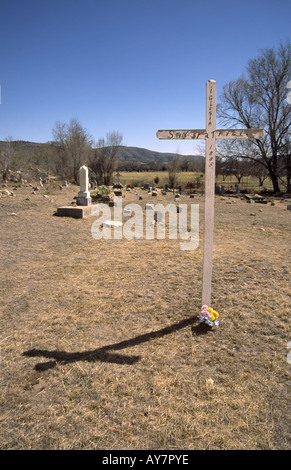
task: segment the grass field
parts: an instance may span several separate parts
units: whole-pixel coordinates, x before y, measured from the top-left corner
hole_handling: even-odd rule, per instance
[[[201,306],[204,205],[203,195],[181,196],[180,204],[199,203],[200,223],[200,244],[195,251],[181,251],[178,239],[96,240],[90,235],[94,217],[75,219],[54,216],[58,206],[71,204],[79,189],[73,185],[60,191],[59,185],[49,185],[35,191],[30,187],[11,188],[15,195],[0,198],[1,293],[0,449],[19,450],[120,450],[192,450],[219,449],[290,450],[290,365],[286,360],[290,335],[290,242],[291,212],[287,210],[288,201],[276,199],[274,205],[247,204],[246,200],[215,196],[215,231],[213,261],[212,307],[219,312],[220,326],[212,330],[200,328],[197,319]],[[173,203],[173,193],[153,198],[149,192],[139,189],[123,192],[123,204]]]
[[[163,186],[164,181],[168,181],[169,180],[167,171],[152,171],[147,172],[122,172],[120,179],[121,184],[134,184],[140,187],[144,183],[148,183],[153,184],[156,177],[159,179],[158,186]],[[203,173],[197,172],[178,172],[177,177],[178,185],[185,186],[188,182],[192,182],[196,183],[199,178],[202,188],[204,183],[204,177]],[[249,175],[248,177],[243,177],[239,185],[240,189],[247,189],[254,192],[261,191],[263,188],[259,186],[258,179]],[[224,181],[220,174],[216,179],[217,185],[224,185],[226,189],[234,188],[238,181],[234,176],[227,176]],[[263,187],[268,190],[272,190],[272,183],[269,178],[264,181]]]

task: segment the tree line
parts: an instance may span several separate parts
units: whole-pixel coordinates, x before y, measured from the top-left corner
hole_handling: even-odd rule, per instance
[[[217,108],[217,118],[224,127],[265,128],[265,136],[263,140],[222,140],[217,142],[216,173],[225,177],[231,174],[235,175],[238,180],[244,176],[251,174],[258,177],[261,183],[268,177],[271,179],[274,193],[279,193],[279,183],[285,185],[286,191],[291,193],[291,145],[290,141],[291,105],[287,99],[288,89],[291,79],[291,49],[289,40],[284,44],[280,44],[277,49],[269,48],[261,50],[259,56],[249,60],[245,71],[240,77],[225,84]],[[33,161],[46,167],[48,171],[57,174],[62,178],[77,181],[80,166],[86,163],[100,184],[109,185],[112,181],[113,173],[118,169],[122,171],[139,171],[143,169],[153,169],[158,170],[156,162],[150,162],[147,167],[134,159],[126,162],[118,160],[118,152],[123,140],[123,135],[116,131],[109,132],[95,143],[93,138],[77,119],[72,119],[69,123],[56,122],[54,129],[52,130],[53,140],[44,147],[33,152]],[[17,151],[14,143],[10,137],[1,145],[0,164],[3,180],[6,180],[11,169],[21,169],[32,158],[26,153]],[[175,174],[179,171],[204,171],[201,167],[193,166],[193,160],[177,156],[161,168],[169,171],[169,182],[175,183]]]
[[[257,58],[249,60],[245,73],[237,79],[225,84],[218,109],[218,117],[221,123],[228,126],[232,125],[247,128],[265,128],[265,136],[264,140],[236,141],[220,141],[219,149],[222,159],[236,159],[240,161],[249,161],[253,163],[255,172],[263,168],[272,181],[274,193],[279,193],[279,180],[284,175],[287,191],[291,193],[291,149],[290,140],[291,108],[288,102],[287,97],[291,76],[291,48],[289,39],[284,46],[281,42],[277,50],[270,48],[263,49]]]

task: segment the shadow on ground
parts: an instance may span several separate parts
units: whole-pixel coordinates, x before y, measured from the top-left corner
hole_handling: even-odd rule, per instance
[[[52,360],[42,363],[37,363],[35,366],[35,370],[40,371],[44,371],[54,367],[59,363],[67,364],[79,361],[84,361],[93,362],[97,361],[120,364],[127,365],[132,365],[140,360],[141,356],[133,355],[129,356],[111,352],[133,347],[151,340],[171,334],[188,326],[192,325],[191,330],[193,335],[205,334],[212,329],[206,325],[202,324],[193,325],[197,320],[192,316],[188,318],[156,331],[151,332],[136,336],[136,337],[113,344],[104,346],[98,349],[80,352],[71,352],[52,350],[32,349],[24,352],[22,356],[37,357],[44,357]]]

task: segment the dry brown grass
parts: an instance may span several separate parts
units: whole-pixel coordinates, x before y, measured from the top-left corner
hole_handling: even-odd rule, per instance
[[[18,188],[14,197],[0,198],[1,232],[1,445],[1,449],[184,449],[290,449],[290,397],[287,392],[291,366],[286,361],[287,343],[290,339],[290,213],[285,202],[276,201],[275,205],[252,205],[240,200],[216,197],[216,216],[212,306],[220,312],[220,326],[210,331],[202,330],[197,324],[201,294],[202,241],[196,251],[181,251],[177,240],[94,240],[91,235],[92,218],[80,220],[53,216],[57,207],[71,202],[79,188],[73,186],[62,191],[51,185],[32,194],[32,188]],[[150,202],[154,199],[144,191],[126,192],[123,202]],[[181,196],[181,203],[200,203],[200,238],[203,234],[203,196]],[[162,199],[173,202],[170,194]]]

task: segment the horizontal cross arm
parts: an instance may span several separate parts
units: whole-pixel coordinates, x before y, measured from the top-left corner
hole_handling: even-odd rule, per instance
[[[191,130],[158,130],[156,136],[160,139],[206,139],[208,135],[207,134],[205,129],[195,129]]]
[[[251,129],[216,129],[215,131],[215,135],[216,139],[255,139],[259,140],[264,138],[265,132],[263,129],[253,128]]]
[[[263,129],[255,128],[250,129],[217,129],[210,134],[217,139],[253,139],[258,140],[263,139],[265,135],[265,131]],[[160,139],[180,140],[181,139],[207,139],[209,136],[205,129],[191,129],[189,130],[158,130],[156,135]]]

